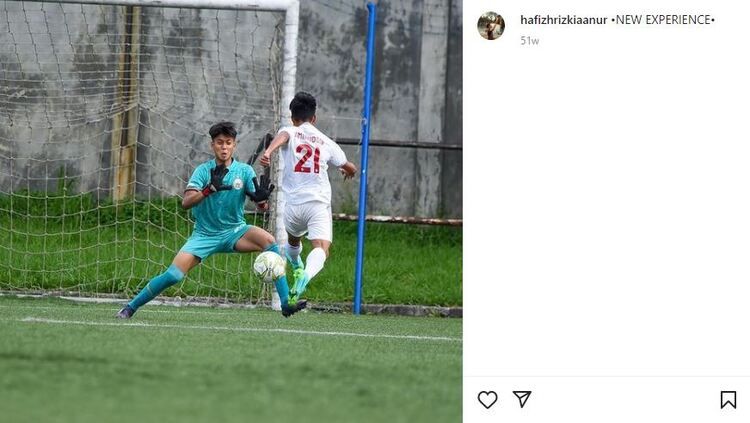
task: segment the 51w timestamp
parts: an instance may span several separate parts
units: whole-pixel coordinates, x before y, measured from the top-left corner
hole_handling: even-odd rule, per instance
[[[529,35],[524,35],[520,37],[521,41],[521,45],[524,46],[536,46],[540,44],[540,39]]]

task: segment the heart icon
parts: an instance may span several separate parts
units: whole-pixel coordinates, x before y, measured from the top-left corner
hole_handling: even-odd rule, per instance
[[[493,406],[497,401],[497,396],[496,392],[492,391],[481,391],[478,395],[478,401],[487,409]]]

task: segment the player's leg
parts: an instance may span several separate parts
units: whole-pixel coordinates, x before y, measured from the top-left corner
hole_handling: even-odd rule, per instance
[[[247,229],[244,232],[234,243],[233,250],[237,252],[243,253],[263,251],[273,251],[278,253],[279,250],[272,235],[260,227],[252,226],[248,225]]]
[[[122,309],[118,313],[115,317],[122,318],[130,318],[139,308],[155,298],[159,294],[169,287],[174,285],[184,278],[190,270],[200,263],[200,259],[196,256],[188,252],[180,251],[176,256],[171,264],[165,272],[152,278],[144,288]]]
[[[292,290],[292,296],[293,300],[299,298],[305,290],[311,279],[321,271],[328,256],[331,242],[323,239],[311,239],[312,251],[308,254],[304,268],[297,269],[294,273],[295,279],[295,284]]]
[[[324,239],[310,239],[313,248],[307,258],[306,272],[309,278],[312,278],[321,271],[327,258],[329,255],[329,250],[331,245],[331,241]]]
[[[286,254],[286,258],[292,267],[293,272],[299,270],[297,269],[304,268],[304,262],[302,261],[301,254],[303,249],[301,236],[296,236],[291,233],[287,232],[287,243],[285,247]]]
[[[301,258],[302,246],[302,237],[307,231],[307,223],[301,210],[297,207],[288,204],[284,212],[284,224],[287,234],[287,243],[285,247],[286,258],[294,272],[305,266]]]
[[[299,286],[303,285],[302,278],[304,278],[304,264],[301,259],[302,245],[302,238],[308,229],[308,222],[310,214],[310,207],[308,204],[292,205],[287,204],[284,214],[284,225],[287,233],[288,241],[285,248],[287,253],[287,260],[291,264],[295,280],[295,285],[290,292],[291,302],[298,302],[300,291],[297,290]]]
[[[263,229],[255,226],[249,226],[245,233],[234,243],[234,250],[241,253],[263,251],[271,251],[281,255],[281,252],[272,235]],[[306,307],[306,302],[290,302],[289,293],[289,289],[286,274],[273,281],[279,296],[282,308],[282,314],[286,317]]]
[[[313,249],[307,256],[304,268],[298,269],[294,272],[295,280],[295,284],[292,290],[292,298],[295,299],[300,297],[305,290],[311,279],[315,276],[322,270],[327,257],[332,240],[332,218],[330,205],[321,203],[317,203],[310,206],[309,218],[307,223],[308,233]]]

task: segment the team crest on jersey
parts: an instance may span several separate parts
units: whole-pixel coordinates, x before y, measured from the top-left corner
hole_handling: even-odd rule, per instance
[[[243,181],[239,178],[235,178],[232,185],[234,189],[238,190],[243,188]]]

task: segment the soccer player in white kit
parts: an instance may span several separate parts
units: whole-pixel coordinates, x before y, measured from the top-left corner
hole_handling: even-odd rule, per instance
[[[327,172],[329,164],[339,168],[345,179],[353,178],[357,171],[356,166],[347,160],[344,152],[337,144],[315,127],[317,102],[313,96],[305,92],[298,92],[290,103],[290,107],[293,126],[281,128],[260,159],[261,166],[270,166],[272,153],[280,148],[281,159],[284,163],[284,172],[281,182],[281,189],[285,197],[284,222],[288,237],[286,248],[287,258],[293,268],[295,284],[290,293],[289,303],[294,304],[300,297],[310,280],[321,271],[327,258],[332,238],[331,189]],[[302,246],[301,239],[306,234],[313,247],[304,264],[301,259]]]

